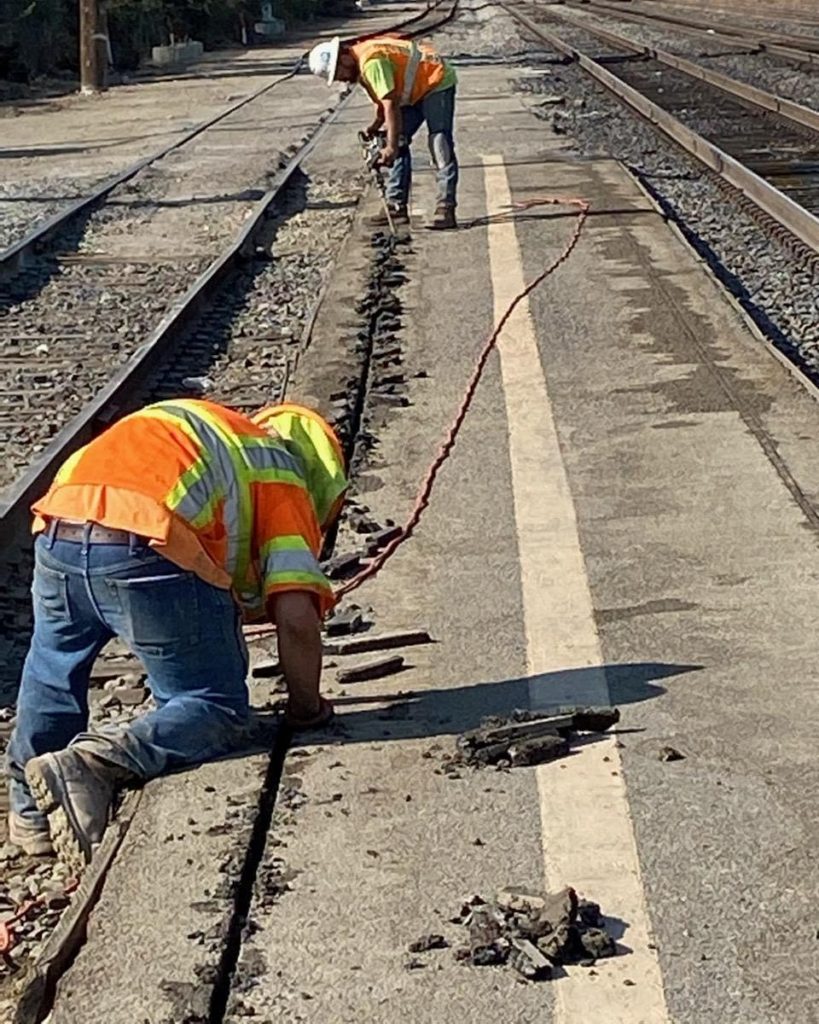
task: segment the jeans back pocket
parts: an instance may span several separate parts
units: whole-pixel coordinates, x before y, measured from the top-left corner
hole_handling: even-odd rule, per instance
[[[68,579],[67,574],[45,565],[38,561],[35,566],[32,587],[32,594],[35,617],[55,621],[70,622],[70,612],[68,598]]]
[[[156,656],[170,656],[196,646],[200,639],[200,620],[196,578],[193,573],[182,571],[160,575],[113,579],[106,581],[118,597],[122,615],[122,635],[136,651]]]

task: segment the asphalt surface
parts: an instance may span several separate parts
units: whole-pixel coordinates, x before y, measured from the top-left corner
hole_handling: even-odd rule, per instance
[[[680,238],[619,164],[574,160],[513,87],[514,69],[484,65],[461,67],[458,127],[462,174],[459,233],[438,234],[422,227],[435,199],[422,139],[417,140],[412,239],[396,253],[405,281],[396,283],[405,405],[373,396],[363,414],[376,442],[358,469],[355,496],[377,519],[402,521],[457,404],[479,349],[493,327],[500,280],[496,232],[485,218],[499,200],[486,192],[487,165],[504,174],[514,201],[547,195],[583,196],[593,209],[574,254],[530,296],[529,308],[545,391],[541,406],[509,406],[509,369],[525,331],[509,330],[502,362],[493,354],[460,437],[414,537],[356,597],[377,631],[427,628],[436,643],[405,649],[405,670],[387,680],[341,685],[336,673],[361,658],[330,658],[324,686],[337,703],[339,725],[289,753],[277,809],[261,857],[225,1021],[355,1021],[580,1022],[584,985],[591,1005],[606,994],[605,1024],[813,1024],[817,1016],[816,815],[817,644],[812,601],[817,577],[817,402],[768,351]],[[53,1022],[204,1021],[232,905],[230,884],[260,797],[262,759],[228,761],[153,785],[110,875],[85,946],[59,989]],[[414,956],[406,946],[423,933],[439,932],[457,947],[465,929],[449,920],[472,893],[490,896],[503,885],[552,885],[557,846],[570,872],[573,841],[582,888],[617,922],[621,956],[538,985],[521,983],[508,969],[463,967],[450,948]],[[586,752],[537,770],[442,772],[454,736],[488,714],[600,692],[600,679],[624,718],[610,749],[615,824],[635,840],[636,865],[606,855],[606,818],[593,818],[599,797]],[[518,212],[513,231],[527,281],[563,249],[575,223],[569,207]],[[330,352],[334,310],[341,354],[358,328],[355,288],[365,289],[367,233],[358,226],[340,260],[352,294],[329,293],[315,345]],[[531,542],[519,524],[549,525],[568,508],[572,517],[562,536],[576,545],[578,571],[547,581],[543,608],[532,594]],[[538,635],[545,654],[533,656],[535,625],[554,621],[553,650],[567,647],[558,627],[581,591],[591,602],[591,654],[533,675],[532,666],[549,663],[549,635]],[[521,480],[519,422],[554,424],[556,446],[539,477]],[[356,160],[352,135],[367,106],[359,102],[316,158],[315,173]],[[199,823],[222,825],[232,800],[251,812],[235,827],[204,840]],[[631,964],[659,964],[659,995]],[[623,875],[641,889],[637,903],[623,896]],[[665,745],[685,755],[671,764],[658,758]]]

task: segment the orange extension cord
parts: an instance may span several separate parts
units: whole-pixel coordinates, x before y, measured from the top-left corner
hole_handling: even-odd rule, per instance
[[[524,288],[511,302],[481,349],[458,410],[421,484],[410,515],[400,532],[366,567],[336,590],[336,598],[342,598],[376,575],[395,552],[412,535],[429,503],[438,473],[450,455],[473,400],[488,360],[507,322],[519,304],[569,258],[579,241],[590,207],[584,199],[555,196],[534,198],[513,204],[513,213],[545,205],[566,205],[575,207],[578,212],[573,232],[562,253]],[[506,219],[510,214],[502,213],[488,219],[493,220]]]
[[[378,555],[358,573],[335,591],[337,601],[355,590],[378,573],[399,547],[411,537],[429,503],[437,475],[451,453],[476,392],[490,355],[496,346],[503,329],[517,306],[568,259],[578,244],[590,207],[586,200],[573,197],[554,196],[534,198],[512,204],[512,212],[493,215],[486,222],[513,218],[515,213],[540,206],[553,205],[571,206],[578,209],[574,229],[562,253],[528,284],[511,302],[480,351],[460,405],[419,488],[411,513],[400,533],[388,543]],[[256,640],[275,632],[275,627],[269,624],[245,626],[245,636],[248,641]]]

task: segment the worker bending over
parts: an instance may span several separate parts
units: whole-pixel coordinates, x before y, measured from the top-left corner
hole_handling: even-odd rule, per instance
[[[122,419],[65,462],[46,495],[35,503],[34,631],[22,675],[15,728],[9,745],[10,839],[32,855],[55,851],[72,868],[80,870],[103,835],[117,788],[224,755],[245,739],[250,717],[246,678],[248,662],[241,621],[267,618],[277,626],[279,654],[288,690],[287,720],[295,728],[323,725],[333,710],[319,695],[321,660],[320,618],[333,604],[333,592],[318,563],[323,533],[338,515],[347,484],[341,450],[332,429],[315,413],[295,405],[272,406],[250,418],[210,402],[179,399],[152,405]],[[107,641],[120,636],[143,663],[156,708],[128,725],[88,731],[88,691],[91,666]]]
[[[430,151],[438,176],[438,200],[431,226],[438,229],[456,228],[455,214],[458,172],[453,133],[456,84],[455,69],[431,48],[406,39],[383,36],[348,45],[337,38],[314,46],[309,56],[310,70],[329,82],[360,82],[376,105],[376,117],[365,133],[372,139],[385,128],[386,140],[380,154],[380,163],[390,169],[385,192],[393,223],[409,223],[408,205],[411,182],[410,142],[424,121],[427,125]],[[386,213],[373,219],[373,223],[387,225],[388,219]]]

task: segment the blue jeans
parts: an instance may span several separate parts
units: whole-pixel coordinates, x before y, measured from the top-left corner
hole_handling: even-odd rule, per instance
[[[143,779],[222,755],[240,743],[250,716],[246,683],[247,653],[237,608],[229,592],[210,585],[159,555],[139,537],[120,545],[61,540],[42,533],[36,540],[33,587],[34,629],[18,695],[16,724],[8,749],[11,809],[34,824],[42,821],[24,779],[23,767],[30,758],[71,745],[95,754]],[[105,644],[115,636],[120,636],[142,661],[157,708],[125,726],[113,725],[88,733],[88,679],[93,662]]]
[[[410,147],[411,140],[425,120],[427,124],[430,153],[438,175],[438,203],[456,206],[458,168],[453,133],[456,88],[453,86],[444,90],[427,94],[415,105],[402,108],[402,133],[406,142],[401,148],[388,176],[386,187],[387,200],[394,205],[407,205],[409,198],[412,170]]]

